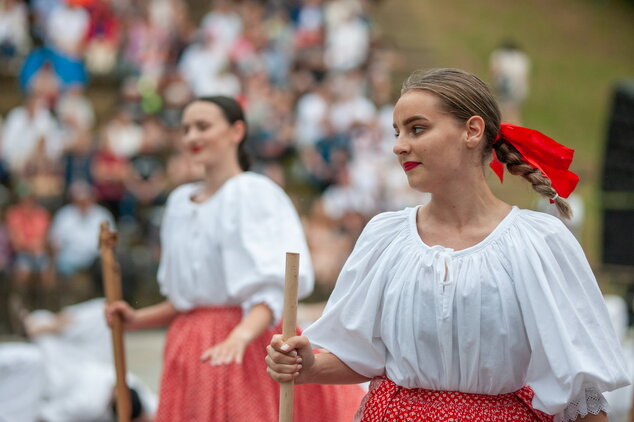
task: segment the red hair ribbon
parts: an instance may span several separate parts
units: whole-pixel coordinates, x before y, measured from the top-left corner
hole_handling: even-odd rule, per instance
[[[501,138],[513,145],[521,154],[526,162],[538,169],[549,179],[557,194],[566,199],[577,185],[579,178],[576,174],[568,170],[575,151],[558,143],[549,137],[537,131],[507,123],[502,123],[499,133],[494,143]],[[493,153],[493,159],[490,166],[503,183],[504,165],[497,157],[494,148]]]

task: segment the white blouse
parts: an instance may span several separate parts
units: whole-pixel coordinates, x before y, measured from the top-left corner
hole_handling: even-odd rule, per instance
[[[560,419],[606,409],[607,404],[600,393],[629,384],[624,359],[600,291],[580,245],[560,221],[549,215],[514,207],[490,235],[474,246],[458,251],[440,246],[428,246],[421,240],[416,227],[416,208],[380,214],[367,225],[342,271],[322,317],[304,332],[315,346],[329,350],[355,371],[367,377],[385,375],[400,386],[494,395],[516,391],[527,384],[535,391],[533,406]]]
[[[305,297],[312,291],[314,279],[311,261],[301,224],[295,209],[284,191],[266,177],[246,171],[230,179],[209,199],[201,203],[192,202],[191,197],[203,186],[199,183],[182,185],[171,193],[168,199],[161,230],[161,241],[162,249],[158,275],[161,291],[178,310],[186,311],[195,307],[236,305],[242,307],[245,314],[256,304],[266,303],[273,312],[276,322],[280,320],[282,311],[286,252],[298,252],[300,256],[299,277],[299,297]]]

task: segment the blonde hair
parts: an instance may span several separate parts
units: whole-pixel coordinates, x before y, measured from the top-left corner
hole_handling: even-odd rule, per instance
[[[496,101],[486,84],[475,75],[458,69],[446,68],[416,71],[409,76],[402,85],[401,95],[411,90],[424,90],[437,96],[441,101],[443,110],[461,122],[465,122],[473,116],[481,116],[485,123],[485,144],[483,148],[483,164],[490,160],[493,148],[497,157],[506,167],[511,174],[520,176],[529,182],[537,193],[549,199],[555,198],[554,202],[561,215],[566,218],[570,218],[572,214],[569,204],[562,198],[557,196],[549,178],[538,169],[529,164],[518,150],[506,140],[502,138],[497,139],[500,128],[501,114]]]

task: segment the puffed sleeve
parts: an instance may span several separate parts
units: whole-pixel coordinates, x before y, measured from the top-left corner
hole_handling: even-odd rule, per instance
[[[311,260],[301,223],[294,206],[281,188],[262,176],[250,175],[241,178],[228,195],[223,206],[222,229],[222,261],[227,282],[227,289],[230,297],[240,302],[245,315],[256,304],[265,303],[274,314],[274,324],[280,321],[283,306],[286,252],[295,252],[300,254],[298,294],[300,298],[307,296],[313,291],[314,279]]]
[[[367,224],[339,275],[336,285],[320,318],[305,330],[304,334],[308,337],[314,347],[323,348],[334,354],[354,371],[369,378],[382,375],[385,371],[387,352],[381,337],[381,319],[383,294],[392,269],[394,254],[390,247],[401,218],[398,213],[384,213],[376,216]]]
[[[531,357],[527,373],[527,383],[534,391],[533,406],[537,409],[556,416],[556,420],[573,420],[578,416],[607,410],[607,403],[601,393],[613,390],[629,384],[625,363],[620,344],[611,324],[606,306],[594,276],[581,247],[566,227],[557,218],[539,213],[532,213],[525,221],[523,229],[517,232],[510,251],[510,259],[518,297],[531,349]]]

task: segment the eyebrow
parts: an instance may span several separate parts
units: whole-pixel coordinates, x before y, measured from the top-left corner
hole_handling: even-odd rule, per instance
[[[403,126],[405,126],[413,122],[419,120],[423,120],[428,121],[430,120],[421,115],[415,115],[408,118],[403,121]],[[396,123],[393,123],[393,126],[396,130],[397,126]]]

